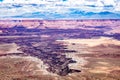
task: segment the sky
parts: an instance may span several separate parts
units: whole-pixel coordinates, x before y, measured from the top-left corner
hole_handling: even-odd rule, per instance
[[[0,0],[0,19],[13,18],[25,18],[32,19],[30,18],[47,19],[65,19],[120,19],[120,0]]]

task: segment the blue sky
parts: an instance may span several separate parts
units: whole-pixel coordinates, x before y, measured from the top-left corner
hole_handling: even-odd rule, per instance
[[[0,0],[0,17],[1,19],[8,18],[30,18],[47,19],[120,19],[120,0]]]

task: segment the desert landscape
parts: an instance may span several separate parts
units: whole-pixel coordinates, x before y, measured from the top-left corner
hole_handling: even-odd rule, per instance
[[[104,20],[100,19],[102,20],[0,20],[0,80],[120,80],[120,26],[120,20],[118,19],[114,20],[107,20],[109,19]]]

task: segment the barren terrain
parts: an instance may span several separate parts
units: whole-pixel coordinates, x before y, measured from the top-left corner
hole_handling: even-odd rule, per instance
[[[88,30],[101,29],[106,30],[107,35],[108,34],[115,33],[120,33],[120,28],[119,30],[120,26],[120,21],[119,19],[115,20],[114,19],[112,20],[101,20],[103,19],[99,20],[24,20],[20,19],[22,20],[0,20],[0,27],[8,28],[9,26],[9,28],[17,25],[20,26],[25,26],[27,28],[35,28],[44,29],[48,28],[53,29],[77,29],[75,28],[80,29],[84,29]],[[102,27],[99,26],[104,26]],[[105,29],[110,29],[108,30]]]
[[[35,20],[0,20],[0,80],[119,80],[120,78],[120,30],[119,32],[120,24],[119,26],[120,20],[79,20],[75,21],[69,20],[70,21],[64,20],[59,21]]]

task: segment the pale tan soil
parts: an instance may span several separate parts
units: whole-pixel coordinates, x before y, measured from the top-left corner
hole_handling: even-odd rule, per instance
[[[92,47],[97,46],[102,44],[103,45],[113,44],[116,45],[120,45],[120,41],[110,38],[106,37],[99,37],[101,38],[96,39],[98,38],[94,39],[96,38],[92,39],[70,39],[62,40],[62,41],[69,43],[70,43],[73,44],[71,43],[80,44],[85,46]],[[61,40],[57,40],[57,41],[61,41]]]
[[[43,62],[39,59],[33,57],[27,56],[26,57],[20,56],[2,56],[4,57],[0,57],[0,80],[13,80],[15,78],[29,77],[29,76],[33,77],[32,76],[34,77],[39,75],[42,76],[48,75],[49,77],[50,73],[47,72],[46,69],[47,66],[43,65]]]
[[[82,56],[80,55],[89,54],[93,55],[96,54],[119,54],[120,51],[119,46],[119,41],[114,39],[102,37],[103,38],[93,39],[81,39],[77,40],[73,39],[65,40],[58,41],[58,42],[63,43],[69,45],[66,47],[70,50],[74,50],[78,52],[74,53],[65,53],[67,57],[74,58],[72,59],[78,62],[69,65],[71,69],[75,69],[80,70],[82,71],[78,73],[70,73],[69,75],[65,76],[60,76],[47,72],[45,68],[48,66],[43,65],[42,61],[36,58],[27,56],[26,57],[14,56],[8,57],[10,56],[4,57],[0,57],[0,80],[119,80],[120,78],[120,58],[108,57],[110,56],[106,57],[102,56],[103,57],[87,56]],[[83,43],[80,41],[84,41]]]
[[[119,74],[120,76],[120,61],[119,63],[120,59],[118,55],[118,57],[108,57],[110,56],[95,57],[94,54],[96,55],[105,54],[120,54],[120,41],[110,38],[102,37],[103,38],[93,39],[72,39],[62,40],[58,40],[58,42],[62,42],[61,41],[65,42],[65,44],[68,44],[68,49],[72,50],[76,50],[78,52],[76,53],[71,53],[65,54],[69,57],[73,57],[72,58],[78,62],[70,65],[72,65],[71,68],[77,69],[82,71],[82,73],[81,74],[79,73],[75,73],[78,75],[83,75],[87,76],[83,80],[97,80],[95,79],[102,80],[118,80],[120,79]],[[90,54],[94,56],[90,56],[88,55],[87,57],[86,54]],[[82,80],[83,79],[79,78],[78,80]],[[73,73],[72,75],[73,75],[77,76]],[[86,56],[83,56],[81,55],[85,55]],[[115,73],[112,73],[113,72]],[[95,76],[92,76],[93,75]]]
[[[0,54],[5,54],[16,53],[20,53],[22,52],[17,50],[19,47],[14,43],[9,43],[3,44],[5,43],[1,44],[0,45]]]

